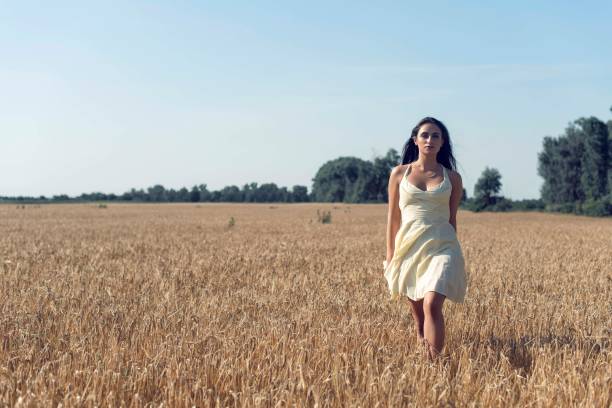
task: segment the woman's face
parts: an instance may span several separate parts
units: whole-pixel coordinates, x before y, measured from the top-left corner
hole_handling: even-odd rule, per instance
[[[419,150],[419,154],[432,155],[437,155],[441,148],[444,142],[442,137],[442,133],[440,129],[436,124],[426,123],[421,125],[414,141]]]

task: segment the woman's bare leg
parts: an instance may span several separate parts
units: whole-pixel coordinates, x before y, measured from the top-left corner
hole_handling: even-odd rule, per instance
[[[409,298],[408,299],[410,303],[411,310],[415,325],[417,334],[418,341],[422,341],[424,338],[424,322],[425,320],[423,308],[423,299],[417,300],[419,301],[414,301]]]
[[[429,354],[431,359],[437,357],[441,352],[444,346],[445,334],[444,320],[442,312],[443,308],[443,303],[446,297],[439,293],[431,291],[426,293],[423,300],[424,324],[424,336],[429,346]]]

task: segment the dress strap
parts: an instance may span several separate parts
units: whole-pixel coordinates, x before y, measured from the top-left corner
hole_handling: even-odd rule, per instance
[[[407,166],[403,176],[403,178],[406,178],[409,168],[410,170],[411,164],[410,162]]]

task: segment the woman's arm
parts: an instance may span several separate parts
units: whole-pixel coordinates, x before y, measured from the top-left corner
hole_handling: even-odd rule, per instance
[[[397,166],[391,171],[388,186],[388,214],[386,236],[386,245],[387,249],[386,254],[386,262],[389,263],[393,256],[395,249],[395,238],[401,223],[401,214],[399,206],[399,189],[398,174],[401,174],[401,166]]]
[[[452,185],[452,190],[449,202],[450,216],[449,222],[454,228],[457,232],[456,217],[458,209],[463,193],[462,179],[459,173],[453,172],[451,179]]]

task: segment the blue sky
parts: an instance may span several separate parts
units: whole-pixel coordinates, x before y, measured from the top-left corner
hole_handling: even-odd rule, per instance
[[[252,182],[274,182],[282,186],[308,185],[323,162],[345,155],[370,159],[392,148],[400,150],[414,124],[424,116],[436,116],[448,126],[465,187],[471,197],[474,184],[485,166],[498,168],[502,175],[502,194],[515,199],[538,197],[542,181],[537,174],[537,157],[544,135],[558,136],[574,118],[594,115],[603,120],[612,119],[609,109],[612,104],[612,6],[610,2],[520,1],[492,6],[490,2],[318,2],[93,1],[67,2],[0,1],[0,150],[0,195],[78,194],[95,191],[118,193],[159,183],[174,188],[205,183],[212,189]]]

